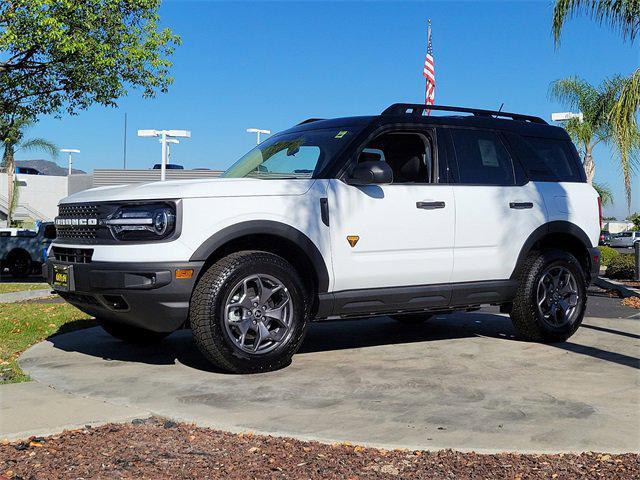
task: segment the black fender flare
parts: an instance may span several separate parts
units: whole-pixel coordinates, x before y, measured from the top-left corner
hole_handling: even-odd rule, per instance
[[[294,243],[303,251],[315,269],[318,281],[318,293],[328,292],[329,283],[329,274],[323,257],[317,246],[309,237],[299,230],[281,222],[266,220],[251,220],[229,226],[217,232],[200,245],[192,255],[189,261],[206,261],[214,252],[227,243],[238,238],[252,235],[265,234],[281,237]]]
[[[553,221],[543,224],[531,233],[525,242],[520,252],[514,269],[510,278],[515,279],[518,273],[533,245],[547,235],[557,233],[567,234],[573,236],[583,244],[587,253],[593,246],[587,234],[579,226],[567,221]]]

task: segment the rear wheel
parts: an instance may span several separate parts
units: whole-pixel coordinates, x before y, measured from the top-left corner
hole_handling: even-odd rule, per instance
[[[527,258],[521,274],[519,287],[510,316],[518,335],[526,340],[548,342],[559,342],[567,340],[578,328],[582,321],[586,306],[586,287],[585,276],[581,266],[574,256],[564,251],[553,250],[533,253]]]
[[[390,318],[400,323],[408,325],[414,325],[423,323],[433,318],[434,314],[424,313],[414,313],[412,314],[404,314],[390,315]]]
[[[23,278],[28,276],[31,272],[32,268],[32,264],[30,256],[26,252],[22,252],[18,251],[18,252],[11,254],[8,260],[8,267],[10,272],[13,277],[18,278]]]
[[[105,331],[114,337],[119,339],[127,343],[136,344],[151,344],[160,342],[172,332],[157,332],[116,322],[104,320],[99,320],[100,324]]]
[[[274,370],[289,364],[293,355],[298,349],[303,340],[309,315],[309,297],[300,276],[291,264],[279,256],[267,252],[245,251],[231,254],[210,267],[199,280],[193,295],[190,308],[190,320],[196,344],[207,359],[217,367],[226,371],[237,373],[250,373]]]

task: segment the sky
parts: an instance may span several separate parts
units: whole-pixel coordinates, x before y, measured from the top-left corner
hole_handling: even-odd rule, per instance
[[[160,161],[160,146],[155,139],[135,137],[137,129],[190,129],[193,136],[172,147],[172,162],[191,168],[225,169],[255,144],[255,135],[244,132],[249,126],[281,131],[309,117],[330,117],[376,114],[394,102],[421,102],[425,99],[422,67],[426,50],[427,19],[431,17],[437,82],[436,103],[441,104],[497,109],[504,103],[503,110],[538,115],[548,120],[551,112],[568,110],[548,99],[549,84],[556,79],[576,74],[595,84],[616,73],[627,75],[640,65],[640,47],[626,43],[616,34],[586,18],[576,18],[567,23],[559,50],[554,47],[551,31],[552,1],[324,2],[230,2],[165,0],[160,8],[161,22],[183,38],[173,57],[172,75],[175,80],[168,93],[144,100],[139,90],[131,90],[115,109],[95,106],[74,116],[44,117],[28,134],[52,139],[62,147],[81,149],[73,165],[88,172],[96,168],[121,168],[123,164],[124,113],[128,116],[127,168],[149,168]],[[596,181],[607,184],[614,192],[614,205],[605,209],[605,214],[624,218],[628,214],[618,161],[607,146],[596,147]],[[632,211],[640,211],[640,180],[634,176]],[[34,158],[34,154],[17,154],[17,158]]]

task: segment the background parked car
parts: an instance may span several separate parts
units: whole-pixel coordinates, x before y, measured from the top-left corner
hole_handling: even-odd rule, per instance
[[[636,242],[640,242],[640,231],[631,231],[627,232],[622,232],[612,237],[610,241],[610,246],[620,248],[632,248]]]
[[[600,236],[599,241],[599,245],[610,246],[611,236],[611,234],[607,231],[602,230]]]
[[[38,231],[28,230],[23,230],[17,231],[13,236],[10,231],[9,234],[0,236],[0,273],[7,267],[13,277],[19,278],[28,276],[46,260],[46,253],[48,248],[52,241],[56,236],[56,230],[54,224],[50,222],[46,222],[39,225]]]

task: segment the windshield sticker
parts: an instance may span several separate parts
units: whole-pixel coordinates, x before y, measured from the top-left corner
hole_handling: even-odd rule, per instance
[[[339,139],[343,138],[348,132],[349,131],[339,131],[334,138]]]

